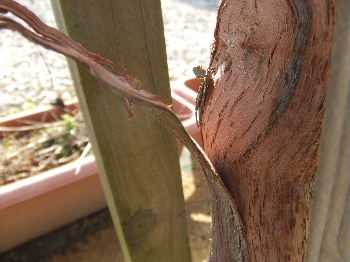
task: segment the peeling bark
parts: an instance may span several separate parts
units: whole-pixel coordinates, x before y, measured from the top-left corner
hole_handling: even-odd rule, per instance
[[[319,143],[325,93],[325,83],[328,73],[335,18],[335,0],[259,0],[222,0],[219,10],[210,66],[215,71],[214,84],[203,111],[202,135],[205,151],[233,197],[246,230],[249,254],[252,261],[302,261],[305,254],[313,184],[318,159]],[[229,250],[222,250],[218,258],[226,258]],[[220,245],[220,239],[214,235],[213,246]],[[213,212],[213,221],[223,214]]]

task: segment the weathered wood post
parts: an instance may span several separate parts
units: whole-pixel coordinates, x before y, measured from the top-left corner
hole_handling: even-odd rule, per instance
[[[70,62],[70,67],[91,141],[109,206],[125,259],[129,261],[191,261],[186,227],[184,203],[176,143],[175,139],[157,123],[145,115],[139,108],[135,108],[136,117],[134,121],[127,121],[120,98],[113,94],[92,76],[86,67]],[[68,35],[91,50],[117,63],[124,62],[129,74],[142,81],[141,88],[161,96],[171,103],[168,73],[160,1],[156,0],[145,1],[131,0],[110,0],[88,1],[52,0],[55,14],[61,29],[65,30]]]
[[[350,191],[350,143],[349,136],[350,128],[349,124],[350,114],[350,95],[349,44],[350,22],[349,16],[350,6],[349,0],[337,0],[337,18],[329,78],[327,82],[327,93],[325,105],[325,116],[322,130],[320,152],[320,163],[316,177],[310,231],[307,254],[305,261],[333,261],[337,262],[350,261],[350,254],[349,250],[350,242],[350,221],[349,217]]]

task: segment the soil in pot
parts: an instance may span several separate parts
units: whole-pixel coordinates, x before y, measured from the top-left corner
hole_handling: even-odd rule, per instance
[[[80,112],[75,115],[65,114],[61,115],[61,120],[50,123],[33,123],[29,126],[12,128],[12,130],[19,130],[0,139],[0,185],[7,184],[39,173],[62,165],[74,160],[80,157],[88,145],[88,139]]]

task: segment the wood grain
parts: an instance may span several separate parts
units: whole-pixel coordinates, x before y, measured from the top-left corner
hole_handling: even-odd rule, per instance
[[[185,212],[177,150],[175,140],[156,122],[145,114],[141,108],[135,106],[137,121],[127,121],[121,99],[109,91],[102,82],[96,80],[85,66],[70,63],[70,66],[96,158],[107,199],[126,261],[190,261],[190,253],[185,218]],[[61,0],[63,1],[52,1],[61,27],[73,38],[91,50],[117,63],[123,62],[128,70],[128,74],[133,75],[142,82],[141,88],[163,96],[170,105],[171,101],[164,40],[160,1],[117,0],[81,1]]]
[[[350,261],[350,252],[349,248],[350,244],[349,196],[350,190],[350,142],[349,138],[350,128],[349,122],[350,116],[350,77],[349,40],[350,22],[349,18],[350,4],[349,0],[337,0],[337,23],[335,33],[335,38],[331,63],[329,80],[327,82],[327,94],[325,104],[325,117],[322,129],[320,153],[320,163],[316,177],[314,199],[310,229],[310,235],[308,241],[308,248],[306,261]]]

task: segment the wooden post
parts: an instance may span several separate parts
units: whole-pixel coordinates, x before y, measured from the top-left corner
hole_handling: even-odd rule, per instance
[[[325,117],[322,130],[320,154],[320,162],[316,179],[311,223],[310,226],[310,236],[308,240],[308,249],[305,261],[350,261],[349,244],[350,246],[349,215],[350,166],[349,157],[350,144],[349,137],[350,98],[349,55],[349,11],[350,5],[348,0],[337,0],[337,21],[335,31],[335,41],[334,41],[329,78],[327,82],[327,93],[325,107]]]
[[[121,99],[105,88],[101,82],[95,80],[84,66],[70,62],[70,67],[93,148],[107,200],[125,259],[129,261],[191,261],[185,218],[185,213],[176,141],[170,134],[153,120],[147,117],[139,108],[135,107],[136,119],[131,121],[127,120],[122,104]],[[116,0],[83,1],[53,0],[52,2],[59,25],[71,37],[93,51],[117,63],[124,62],[129,74],[142,81],[141,88],[162,96],[171,103],[160,1]]]

